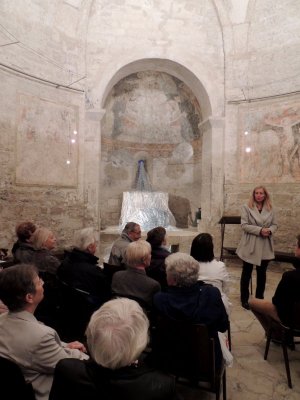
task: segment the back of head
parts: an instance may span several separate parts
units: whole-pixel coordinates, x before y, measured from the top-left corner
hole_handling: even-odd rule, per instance
[[[194,258],[187,254],[178,252],[173,254],[172,254],[165,259],[166,270],[168,283],[169,283],[170,277],[175,286],[186,287],[191,286],[196,283],[198,279],[199,269],[199,264]]]
[[[45,243],[49,237],[52,233],[49,229],[42,227],[37,229],[36,229],[32,236],[31,241],[33,245],[36,249],[41,249],[43,248]]]
[[[141,307],[135,301],[124,298],[119,298],[107,302],[98,310],[93,314],[90,321],[86,332],[89,351],[92,358],[98,364],[106,368],[113,369],[118,369],[129,365],[135,361],[146,347],[148,342],[148,334],[149,322]]]
[[[80,250],[85,251],[87,250],[88,246],[94,243],[95,243],[95,235],[94,230],[92,227],[88,227],[81,230],[75,233],[74,238],[74,246]]]
[[[214,249],[212,236],[208,233],[202,233],[198,235],[193,239],[193,240],[191,248],[190,255],[198,261],[201,262],[209,262],[213,260],[214,258]]]
[[[35,267],[31,265],[21,264],[15,266],[9,267],[0,272],[0,298],[10,311],[20,311],[24,309],[26,304],[25,296],[29,293],[35,293],[36,289],[35,288],[34,279],[37,275],[37,271]]]
[[[149,242],[152,248],[155,248],[160,247],[165,239],[166,235],[166,229],[163,227],[159,226],[159,227],[154,228],[147,233],[147,242]]]
[[[139,241],[132,242],[127,246],[126,251],[126,264],[131,267],[135,267],[139,265],[144,264],[147,259],[151,253],[151,247],[149,243],[147,241],[143,240],[137,240]]]
[[[29,241],[29,240],[36,229],[36,225],[29,221],[28,221],[20,223],[16,227],[16,234],[19,240],[23,242]]]

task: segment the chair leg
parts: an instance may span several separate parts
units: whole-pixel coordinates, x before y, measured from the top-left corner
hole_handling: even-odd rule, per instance
[[[227,396],[226,380],[226,369],[225,367],[222,379],[223,393],[223,400],[226,400]]]
[[[230,352],[232,350],[231,343],[231,332],[230,321],[229,321],[227,333],[228,333],[228,344]]]
[[[271,339],[272,335],[272,328],[270,328],[267,334],[267,339],[265,351],[264,356],[264,360],[267,360],[268,353]]]
[[[283,340],[282,345],[283,352],[284,358],[286,371],[288,383],[289,388],[292,388],[292,385],[290,371],[288,355],[286,343]]]

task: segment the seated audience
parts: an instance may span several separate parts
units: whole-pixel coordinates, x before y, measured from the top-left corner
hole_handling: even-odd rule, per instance
[[[18,240],[14,244],[12,248],[12,253],[14,262],[19,263],[31,263],[34,257],[35,251],[31,242],[32,235],[36,229],[36,225],[31,222],[27,221],[21,223],[16,226],[16,233]]]
[[[167,242],[166,241],[166,229],[160,226],[155,228],[154,228],[147,233],[147,237],[146,241],[150,243],[151,247],[151,261],[149,267],[146,268],[146,272],[148,276],[158,281],[164,290],[167,286],[166,274],[165,263],[165,258],[171,254],[169,250],[165,247]]]
[[[56,247],[56,238],[52,232],[46,228],[42,227],[37,229],[36,229],[32,236],[31,240],[35,250],[34,258],[32,262],[38,269],[41,272],[55,275],[58,267],[61,261],[50,252]]]
[[[139,240],[129,244],[126,251],[127,269],[124,271],[118,271],[113,275],[112,286],[112,292],[121,296],[139,299],[151,308],[153,295],[160,290],[160,284],[156,281],[146,275],[145,269],[150,265],[151,257],[151,247],[149,243],[143,240]]]
[[[52,389],[50,395],[50,400],[64,400],[68,398],[75,400],[94,400],[98,399],[109,400],[115,399],[130,400],[175,400],[176,398],[174,378],[146,366],[139,358],[147,344],[149,323],[141,307],[134,301],[127,299],[115,299],[106,303],[97,311],[93,314],[87,329],[87,342],[91,360],[87,362],[75,360],[62,360],[56,367]]]
[[[221,261],[217,261],[214,256],[214,249],[213,240],[212,236],[208,233],[201,233],[194,238],[192,243],[190,255],[199,262],[199,274],[198,279],[212,285],[216,287],[220,290],[222,299],[228,315],[230,311],[230,303],[228,298],[229,286],[228,287],[229,279],[229,274],[224,263]]]
[[[249,301],[250,308],[261,324],[267,333],[271,318],[288,326],[290,326],[293,318],[293,304],[300,301],[300,269],[298,268],[291,271],[284,272],[271,301],[256,298]],[[300,258],[300,234],[297,237],[297,243],[295,251],[295,256]],[[280,340],[281,336],[280,332],[276,332],[273,336],[275,340]]]
[[[26,381],[32,384],[35,394],[36,400],[47,400],[52,383],[54,369],[58,361],[64,358],[88,359],[88,355],[84,354],[85,348],[80,342],[74,342],[69,344],[61,342],[59,337],[55,330],[39,322],[34,315],[35,309],[43,298],[43,281],[39,278],[36,267],[30,265],[21,264],[16,266],[9,267],[0,272],[0,298],[9,309],[8,313],[1,314],[0,319],[0,356],[11,360],[20,366]]]
[[[112,265],[125,266],[126,265],[125,254],[127,246],[132,242],[139,240],[141,237],[141,230],[140,225],[134,222],[128,222],[125,226],[120,237],[113,243],[109,258],[108,263]]]
[[[95,304],[96,309],[111,297],[110,287],[102,270],[99,268],[98,263],[99,258],[95,256],[97,245],[93,228],[84,228],[75,235],[75,245],[71,252],[67,252],[65,257],[57,272],[57,275],[60,280],[74,288],[82,290],[89,293],[89,297],[92,303]]]
[[[154,306],[160,314],[171,319],[181,321],[187,321],[191,323],[207,325],[211,335],[215,339],[216,345],[216,361],[218,364],[222,362],[222,355],[217,331],[224,332],[228,329],[228,317],[223,303],[221,297],[220,291],[216,288],[203,282],[198,280],[199,270],[199,263],[192,257],[186,254],[178,252],[166,258],[166,268],[168,287],[167,292],[162,292],[154,294],[153,303]]]

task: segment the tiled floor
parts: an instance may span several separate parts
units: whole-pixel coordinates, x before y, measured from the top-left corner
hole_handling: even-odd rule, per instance
[[[265,335],[263,330],[251,311],[244,310],[240,305],[239,296],[239,282],[241,270],[241,263],[227,263],[232,283],[230,297],[232,304],[231,320],[232,350],[234,357],[234,362],[233,367],[227,369],[227,400],[296,400],[300,399],[300,345],[296,346],[296,351],[289,351],[289,355],[293,389],[288,388],[283,357],[281,347],[271,343],[267,362],[263,358],[265,343]],[[286,265],[272,263],[268,269],[267,282],[265,297],[267,300],[271,298],[284,270],[290,268]],[[192,392],[184,395],[184,400],[208,400],[215,399],[215,395],[198,391],[198,393]],[[255,281],[255,271],[253,275]]]

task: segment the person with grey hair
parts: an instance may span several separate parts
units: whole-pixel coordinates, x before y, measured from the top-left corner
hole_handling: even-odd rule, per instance
[[[61,341],[55,330],[39,322],[34,315],[38,305],[42,300],[44,296],[43,280],[38,275],[38,270],[32,265],[20,264],[15,266],[9,267],[0,272],[0,298],[7,307],[9,311],[0,316],[0,356],[8,359],[16,363],[21,369],[26,381],[32,384],[35,394],[36,400],[48,400],[49,393],[52,383],[54,369],[58,361],[64,358],[88,359],[84,345],[79,342],[65,343]]]
[[[140,225],[134,222],[128,222],[125,226],[120,237],[113,243],[109,258],[108,263],[112,265],[123,266],[125,267],[126,263],[125,255],[127,246],[132,242],[139,240],[141,237],[141,230]]]
[[[95,237],[95,233],[93,228],[89,227],[76,232],[74,240],[75,245],[73,249],[68,252],[66,250],[66,256],[58,269],[57,274],[58,278],[63,282],[74,288],[81,290],[88,293],[92,302],[95,306],[96,309],[111,297],[110,288],[105,275],[98,265],[98,259],[95,255],[97,244]]]
[[[153,295],[161,289],[160,284],[153,279],[147,276],[145,269],[150,265],[151,257],[151,247],[149,243],[143,240],[139,240],[129,244],[126,250],[127,269],[124,271],[118,271],[113,275],[112,286],[112,291],[114,294],[136,299],[145,305],[145,308],[152,308],[152,303]]]
[[[225,332],[228,328],[228,317],[218,288],[206,284],[202,281],[198,281],[199,269],[199,264],[194,258],[187,254],[178,252],[170,255],[166,259],[166,268],[168,287],[167,292],[155,293],[153,300],[153,304],[158,313],[173,320],[186,321],[197,324],[203,324],[207,325],[211,336],[215,339],[216,345],[216,357],[217,363],[222,363],[222,354],[218,337],[218,332]]]
[[[175,389],[175,378],[147,366],[140,357],[147,345],[149,324],[148,320],[142,309],[135,301],[123,298],[109,301],[93,314],[87,329],[87,342],[91,359],[88,363],[75,360],[63,361],[58,364],[55,371],[53,384],[49,400],[63,400],[67,398],[74,400],[93,400],[97,399],[108,400],[112,399],[133,400],[177,400]]]

